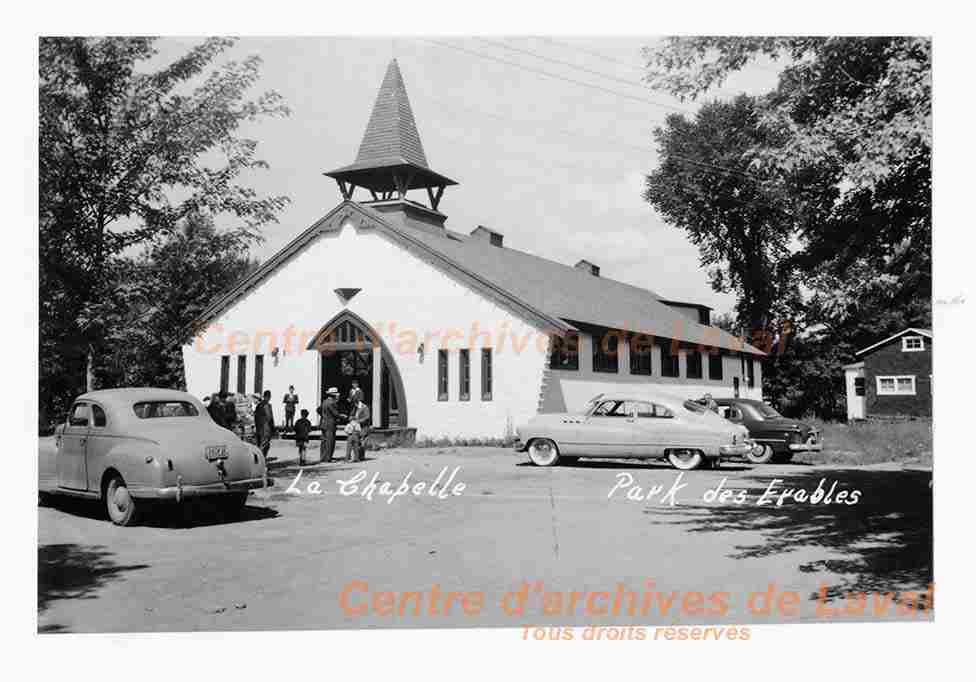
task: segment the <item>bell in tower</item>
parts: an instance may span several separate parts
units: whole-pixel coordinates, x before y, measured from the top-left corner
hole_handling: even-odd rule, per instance
[[[391,202],[415,203],[406,199],[408,190],[426,189],[430,210],[437,212],[445,187],[458,183],[429,168],[397,61],[393,59],[389,64],[372,111],[355,163],[324,174],[336,180],[344,200],[352,200],[356,187],[368,190],[372,197],[371,204],[381,205]]]

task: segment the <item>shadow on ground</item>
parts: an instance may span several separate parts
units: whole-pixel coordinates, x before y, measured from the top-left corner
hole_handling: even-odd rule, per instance
[[[118,579],[125,573],[146,568],[148,564],[119,565],[112,560],[114,554],[97,545],[66,544],[41,545],[38,549],[38,614],[42,613],[56,600],[92,599],[98,590],[108,582]],[[39,628],[39,632],[58,632],[67,630],[63,625],[46,625]]]
[[[803,572],[830,572],[836,577],[828,584],[827,599],[837,599],[850,592],[908,590],[926,590],[933,578],[933,539],[931,473],[921,471],[895,471],[848,469],[777,472],[764,477],[757,468],[756,475],[729,483],[737,489],[747,485],[747,504],[682,505],[682,512],[691,512],[692,518],[667,519],[670,510],[657,508],[644,511],[654,518],[652,523],[686,526],[689,532],[706,534],[714,532],[759,531],[763,537],[758,544],[737,546],[730,558],[745,559],[783,555],[808,547],[822,548],[844,554],[845,559],[829,559],[800,564],[797,568]],[[858,504],[815,504],[788,500],[782,505],[756,506],[756,502],[775,477],[777,490],[802,489],[812,493],[823,478],[822,490],[829,491],[833,482],[837,481],[837,490],[861,490]]]
[[[653,460],[625,459],[612,459],[600,458],[596,459],[562,460],[556,465],[561,468],[608,469],[629,469],[668,470],[677,471],[671,464],[665,461]],[[723,462],[719,470],[731,472],[748,470],[753,467],[737,463],[727,463]],[[518,467],[532,467],[536,466],[530,461],[520,461],[514,465]]]
[[[248,504],[235,513],[221,508],[208,498],[188,499],[181,503],[142,503],[136,525],[158,528],[178,529],[257,521],[276,517],[280,514],[274,509],[263,506],[253,506],[258,503],[252,498]],[[42,505],[66,513],[109,523],[103,504],[99,501],[56,495],[44,495],[41,500]]]

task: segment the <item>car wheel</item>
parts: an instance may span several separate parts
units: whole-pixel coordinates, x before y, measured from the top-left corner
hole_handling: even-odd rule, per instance
[[[537,466],[546,467],[555,465],[559,460],[559,453],[556,444],[550,439],[534,439],[530,444],[528,450],[530,460]]]
[[[121,476],[115,475],[108,483],[105,490],[105,501],[109,518],[115,525],[124,526],[134,525],[137,515],[137,506],[135,501],[130,495],[127,487]]]
[[[672,466],[680,470],[692,470],[700,467],[705,459],[701,452],[696,450],[673,450],[668,452],[668,459]]]
[[[746,457],[749,462],[755,464],[764,464],[772,462],[774,458],[774,454],[772,446],[768,444],[757,443],[750,452],[746,454]]]

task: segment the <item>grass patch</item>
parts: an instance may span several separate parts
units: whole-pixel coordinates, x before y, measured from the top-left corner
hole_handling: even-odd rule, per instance
[[[797,453],[794,461],[818,464],[845,464],[860,465],[884,463],[910,463],[931,467],[933,448],[932,424],[930,420],[918,420],[895,422],[870,421],[850,423],[828,422],[813,419],[804,421],[819,428],[823,434],[824,450],[819,453]]]

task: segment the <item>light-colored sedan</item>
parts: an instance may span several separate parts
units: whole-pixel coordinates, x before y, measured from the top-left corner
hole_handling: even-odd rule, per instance
[[[240,511],[251,489],[272,485],[261,451],[215,423],[199,400],[186,392],[152,388],[124,388],[89,392],[75,399],[65,423],[56,430],[56,488],[52,492],[103,500],[111,521],[119,525],[132,525],[143,502],[154,500],[180,500],[196,496],[213,496],[229,512]]]
[[[552,466],[562,461],[573,461],[581,457],[596,458],[620,458],[665,459],[678,469],[686,470],[717,465],[722,457],[742,456],[750,452],[753,446],[745,427],[728,422],[695,402],[661,393],[648,391],[637,394],[602,394],[592,399],[581,413],[539,414],[517,429],[515,447],[516,452],[527,452],[530,460],[538,466]]]

